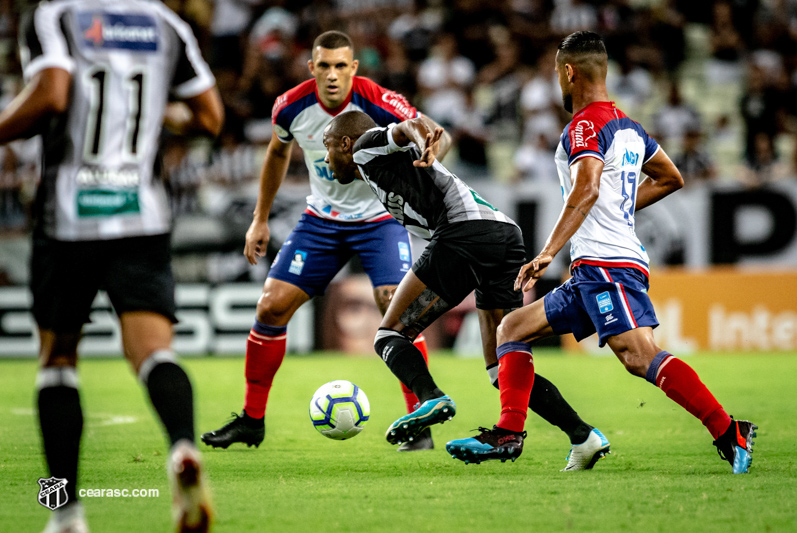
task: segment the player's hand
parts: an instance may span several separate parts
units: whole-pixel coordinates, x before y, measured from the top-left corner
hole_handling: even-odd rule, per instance
[[[267,247],[270,237],[270,232],[267,221],[253,220],[246,234],[244,254],[251,265],[256,265],[258,261],[258,257],[264,257],[266,253]]]
[[[553,260],[553,256],[549,254],[541,253],[530,262],[524,265],[521,268],[514,284],[514,289],[519,291],[522,287],[523,292],[529,291],[540,277],[542,277],[546,270]]]
[[[440,149],[440,140],[444,131],[442,127],[436,127],[433,133],[428,133],[425,140],[425,145],[422,150],[421,158],[413,162],[414,167],[427,168],[432,166]]]

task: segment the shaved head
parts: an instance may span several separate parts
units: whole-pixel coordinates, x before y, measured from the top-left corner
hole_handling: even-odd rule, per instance
[[[323,142],[327,152],[325,160],[333,174],[333,178],[342,184],[348,184],[358,178],[357,168],[353,160],[353,149],[357,139],[367,131],[377,126],[373,119],[368,115],[360,111],[349,111],[338,115],[325,127],[323,134]]]
[[[338,115],[331,121],[327,127],[327,134],[332,137],[337,138],[345,136],[355,139],[359,138],[365,132],[377,126],[373,119],[368,115],[360,111],[350,111]]]
[[[594,32],[580,31],[571,34],[564,38],[558,47],[557,60],[558,65],[570,64],[575,66],[589,81],[594,82],[605,80],[607,71],[608,58],[605,46],[600,36]]]

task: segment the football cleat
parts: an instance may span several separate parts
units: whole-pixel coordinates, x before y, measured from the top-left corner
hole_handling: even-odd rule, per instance
[[[391,424],[386,433],[386,440],[391,444],[396,444],[408,442],[412,442],[421,436],[422,432],[432,425],[451,420],[456,413],[456,405],[448,395],[425,401],[418,409],[400,418]]]
[[[247,448],[253,446],[258,447],[260,443],[264,440],[265,432],[265,425],[262,419],[263,424],[258,426],[251,425],[247,420],[257,420],[247,417],[243,411],[240,416],[235,413],[231,413],[233,417],[231,421],[219,429],[205,433],[201,437],[202,442],[209,446],[218,447],[225,449],[234,442],[241,442],[247,444]]]
[[[478,464],[486,460],[498,459],[505,463],[508,459],[514,462],[522,453],[524,440],[527,435],[527,432],[514,432],[495,426],[491,429],[481,427],[477,429],[482,433],[474,437],[449,441],[446,445],[446,450],[453,458],[463,460],[466,464],[473,463]]]
[[[717,447],[719,456],[730,463],[732,467],[733,474],[747,473],[752,462],[752,455],[754,442],[752,438],[757,436],[756,430],[758,426],[749,421],[740,421],[732,420],[731,424],[724,434],[712,443]]]
[[[405,442],[398,447],[397,452],[407,452],[429,450],[435,449],[430,428],[427,428],[417,436],[413,441]]]
[[[69,503],[62,507],[54,510],[42,533],[89,533],[82,505],[78,502]]]
[[[602,433],[597,429],[593,428],[584,442],[580,444],[571,446],[571,450],[566,458],[568,462],[566,467],[560,471],[570,471],[592,469],[599,459],[610,453],[610,443]]]
[[[187,440],[181,440],[174,445],[168,461],[168,472],[172,489],[173,502],[172,511],[175,529],[179,533],[187,533],[191,532],[202,533],[209,531],[213,515],[209,492],[205,481],[199,453],[194,444]]]

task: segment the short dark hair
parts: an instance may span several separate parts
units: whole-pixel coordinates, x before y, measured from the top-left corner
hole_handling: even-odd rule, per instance
[[[343,32],[332,30],[323,33],[316,38],[313,44],[313,50],[318,47],[329,49],[349,48],[354,49],[353,44],[349,36]]]
[[[378,126],[370,116],[363,112],[359,111],[350,111],[337,115],[329,124],[329,133],[337,137],[347,136],[353,139],[357,139],[367,131]]]
[[[595,54],[607,56],[605,45],[600,35],[590,31],[579,31],[571,34],[564,38],[559,44],[558,49],[562,55],[572,56],[591,55]]]
[[[577,65],[586,78],[593,82],[605,81],[608,63],[608,55],[603,40],[598,34],[588,31],[579,31],[569,35],[562,40],[558,47],[557,61],[559,65],[569,63]]]

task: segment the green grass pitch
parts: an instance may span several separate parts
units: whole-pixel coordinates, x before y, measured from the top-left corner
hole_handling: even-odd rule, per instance
[[[216,532],[273,531],[277,532],[561,531],[722,532],[797,531],[797,437],[795,384],[797,356],[757,354],[707,355],[686,358],[731,413],[760,425],[750,474],[732,476],[729,464],[720,460],[703,426],[646,381],[629,376],[614,358],[567,356],[542,351],[535,356],[537,370],[554,382],[585,420],[600,428],[611,442],[613,453],[588,472],[561,473],[570,443],[561,432],[530,413],[525,450],[517,462],[466,465],[450,458],[443,448],[446,441],[468,436],[473,428],[495,424],[499,411],[498,392],[491,388],[480,361],[433,353],[431,366],[439,385],[458,402],[458,415],[450,422],[434,428],[435,451],[400,454],[384,440],[384,430],[405,411],[398,384],[378,357],[349,358],[331,355],[289,356],[279,372],[268,404],[266,441],[257,449],[236,445],[224,451],[202,448],[217,510]],[[158,498],[83,498],[92,532],[169,532],[170,498],[165,472],[167,444],[139,386],[121,360],[84,360],[80,371],[85,418],[80,479],[80,488],[159,488]],[[1,361],[0,376],[0,531],[33,532],[42,530],[50,512],[37,503],[38,477],[46,477],[33,405],[36,364],[32,361]],[[334,379],[351,379],[368,394],[372,417],[362,434],[348,441],[330,441],[314,431],[307,412],[310,399],[317,386]],[[243,359],[204,358],[185,362],[195,383],[198,433],[219,427],[233,410],[240,411],[243,397]]]

